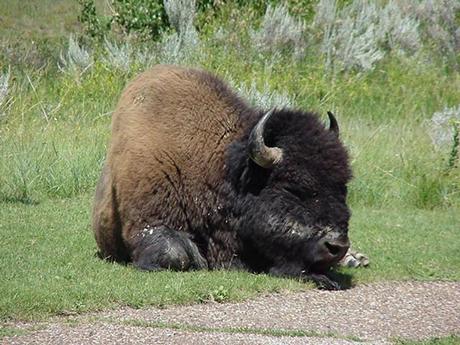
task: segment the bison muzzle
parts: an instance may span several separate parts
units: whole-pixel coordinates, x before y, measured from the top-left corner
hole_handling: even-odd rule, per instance
[[[339,127],[333,115],[329,113],[330,124],[327,129],[314,113],[285,109],[259,110],[248,105],[215,76],[203,71],[172,66],[159,65],[139,76],[127,86],[122,94],[112,119],[112,136],[103,170],[97,188],[93,212],[93,227],[100,254],[104,258],[121,262],[131,262],[138,268],[148,270],[179,270],[233,268],[290,277],[312,279],[327,288],[338,288],[337,284],[327,276],[328,269],[342,258],[349,248],[348,227],[350,213],[346,203],[347,187],[351,174],[347,153],[339,138]]]

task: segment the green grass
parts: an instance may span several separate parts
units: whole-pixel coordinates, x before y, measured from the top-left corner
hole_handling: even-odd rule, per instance
[[[237,58],[230,55],[226,57],[215,56],[207,63],[212,70],[214,59],[222,59],[226,70],[219,69],[221,74],[233,74],[243,82],[253,79],[263,84],[267,81],[294,96],[299,107],[323,111],[336,108],[335,104],[340,104],[338,115],[343,139],[350,150],[355,177],[350,189],[350,202],[354,205],[381,207],[413,206],[417,208],[460,207],[460,170],[455,164],[448,170],[450,147],[438,151],[433,148],[428,131],[428,119],[434,111],[443,109],[446,103],[437,97],[430,97],[426,88],[410,96],[398,95],[396,85],[385,87],[369,78],[336,80],[331,86],[330,94],[324,104],[319,100],[324,77],[321,71],[311,66],[294,64],[282,72],[283,60],[274,65],[275,71],[265,74],[255,65],[253,75],[239,76],[239,71],[244,70]],[[13,70],[14,80],[12,88],[13,105],[7,115],[0,119],[0,159],[9,164],[0,164],[0,200],[38,201],[50,197],[70,197],[94,188],[104,155],[110,129],[110,117],[123,86],[138,70],[133,70],[126,74],[108,69],[98,62],[91,70],[79,78],[50,71],[29,71]],[[460,79],[457,75],[445,76],[441,84],[434,83],[439,74],[431,72],[422,79],[423,85],[430,85],[448,98],[453,98],[460,88]],[[409,69],[401,81],[403,88],[411,88],[419,76]],[[302,78],[304,74],[313,78],[309,83]],[[406,66],[398,66],[401,74]],[[388,69],[397,68],[390,63]],[[296,85],[303,85],[295,92]],[[389,100],[395,92],[394,101]],[[385,91],[385,97],[379,97]]]
[[[354,208],[350,228],[350,236],[354,245],[361,251],[369,254],[372,263],[370,269],[346,270],[349,274],[352,274],[356,282],[366,282],[378,280],[460,280],[460,242],[458,238],[458,225],[460,221],[460,214],[457,209],[435,210],[423,210],[410,208],[394,209]]]
[[[439,337],[421,341],[407,340],[396,340],[395,343],[397,345],[456,345],[460,344],[460,336],[452,335],[451,336],[443,337]]]
[[[27,332],[21,329],[12,327],[6,327],[0,326],[0,339],[4,338],[2,337],[13,336],[19,336],[27,334]]]
[[[95,256],[96,248],[92,233],[89,228],[90,197],[86,196],[80,198],[48,201],[35,205],[26,205],[15,203],[3,203],[0,208],[0,250],[2,279],[0,285],[3,292],[0,298],[0,319],[15,318],[24,319],[37,318],[65,311],[81,311],[101,309],[118,305],[128,305],[136,307],[152,304],[159,306],[178,303],[187,303],[198,302],[212,299],[220,301],[241,299],[262,291],[279,291],[285,289],[303,289],[306,285],[290,280],[280,280],[262,275],[258,276],[240,272],[195,272],[185,273],[167,272],[151,273],[137,271],[131,267],[104,262]]]
[[[79,6],[77,1],[65,1],[43,0],[39,2],[32,0],[27,0],[19,2],[14,0],[5,0],[0,3],[0,13],[2,13],[2,21],[0,27],[0,36],[3,38],[17,39],[17,34],[20,33],[23,39],[34,39],[46,37],[49,38],[61,37],[70,32],[77,30],[79,27],[77,16]]]
[[[339,339],[344,339],[356,341],[362,341],[360,338],[352,336],[341,336],[335,333],[321,333],[313,331],[295,330],[273,329],[242,327],[209,327],[180,324],[174,324],[159,322],[152,322],[141,320],[134,319],[130,320],[121,321],[121,324],[138,327],[168,329],[193,332],[216,333],[241,334],[252,334],[275,337],[318,337],[322,338],[327,337],[331,337]],[[115,320],[106,320],[113,323],[118,322]]]

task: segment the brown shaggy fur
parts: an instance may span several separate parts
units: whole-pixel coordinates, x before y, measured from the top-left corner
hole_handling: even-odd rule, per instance
[[[93,227],[101,256],[107,259],[132,263],[140,269],[153,270],[169,269],[180,270],[231,267],[277,275],[312,279],[320,286],[337,289],[339,285],[327,276],[328,269],[342,258],[349,247],[348,228],[350,213],[346,204],[347,184],[351,177],[347,153],[338,136],[338,125],[331,114],[332,130],[325,127],[316,114],[288,109],[261,110],[248,106],[221,81],[207,72],[172,66],[156,66],[131,82],[124,91],[112,119],[112,138],[104,168],[97,188],[93,214]],[[268,146],[281,155],[276,163],[264,165],[260,161],[270,163],[271,157],[259,157]]]
[[[224,177],[226,149],[230,142],[242,135],[245,129],[241,114],[247,112],[247,106],[218,79],[205,72],[172,66],[159,65],[139,76],[126,87],[114,113],[112,123],[112,138],[102,176],[98,185],[93,213],[93,227],[97,243],[103,257],[128,262],[137,243],[137,233],[146,226],[165,225],[173,229],[189,231],[196,225],[187,223],[193,220],[199,223],[216,202],[215,190]]]

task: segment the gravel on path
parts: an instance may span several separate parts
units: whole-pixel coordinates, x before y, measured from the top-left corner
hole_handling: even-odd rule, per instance
[[[343,291],[327,291],[313,290],[300,293],[277,294],[264,296],[240,303],[212,303],[164,308],[137,309],[127,308],[64,318],[55,318],[43,329],[21,336],[3,338],[4,344],[27,344],[36,343],[59,344],[127,344],[132,343],[185,344],[354,344],[356,338],[374,344],[386,344],[396,337],[418,340],[455,334],[460,336],[460,282],[387,282],[375,284],[362,285]],[[322,336],[286,336],[290,333],[300,335],[310,334]],[[77,325],[71,327],[67,320]]]
[[[3,344],[16,345],[26,344],[31,345],[40,345],[44,344],[51,345],[76,344],[81,345],[120,344],[139,344],[202,345],[224,344],[229,345],[246,345],[250,344],[265,345],[301,345],[305,344],[316,345],[362,345],[375,344],[374,342],[370,343],[357,342],[350,340],[325,337],[290,337],[286,336],[278,337],[254,334],[237,334],[217,332],[195,332],[166,329],[160,329],[99,323],[80,325],[75,327],[65,326],[55,324],[45,330],[39,331],[27,336],[6,338]],[[388,345],[385,341],[377,344]]]

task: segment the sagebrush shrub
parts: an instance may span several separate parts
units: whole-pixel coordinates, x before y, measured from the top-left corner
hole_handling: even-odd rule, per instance
[[[131,60],[132,52],[131,46],[128,42],[120,43],[112,42],[105,38],[104,42],[105,54],[102,58],[103,62],[108,66],[112,67],[125,72],[129,71],[132,63],[132,58]]]
[[[164,6],[170,25],[178,32],[182,32],[186,30],[189,25],[193,25],[196,14],[196,0],[164,0]]]
[[[69,37],[67,50],[65,54],[61,51],[60,57],[60,61],[58,65],[59,69],[63,72],[71,73],[75,73],[80,71],[84,71],[90,67],[92,63],[92,57],[89,51],[81,45],[78,42],[71,34]]]
[[[413,53],[419,50],[422,45],[419,32],[419,27],[420,23],[414,15],[408,12],[404,11],[403,6],[401,1],[390,0],[385,7],[380,10],[378,25],[378,40],[380,45],[386,46],[387,49],[402,52]]]
[[[327,26],[322,45],[322,51],[326,54],[327,58],[326,62],[329,69],[337,67],[344,70],[355,69],[359,69],[368,70],[373,68],[375,63],[383,58],[384,54],[378,45],[376,40],[377,34],[377,26],[374,24],[376,16],[375,5],[364,3],[354,2],[341,12],[340,16]]]
[[[259,30],[251,32],[251,38],[257,48],[263,51],[271,52],[275,52],[279,50],[291,50],[295,57],[300,58],[304,56],[306,47],[305,30],[305,24],[303,21],[296,19],[290,15],[287,6],[283,4],[280,4],[274,7],[270,5],[268,6]]]
[[[201,43],[196,29],[194,25],[194,19],[196,15],[196,4],[194,0],[190,1],[178,0],[165,0],[164,5],[170,22],[176,31],[167,35],[163,35],[160,45],[161,56],[160,60],[164,63],[184,63],[186,64],[192,60],[194,55],[200,50],[200,45]]]
[[[421,45],[418,29],[419,23],[413,14],[403,13],[398,2],[391,0],[383,7],[374,2],[357,0],[352,1],[349,5],[339,11],[336,0],[320,0],[317,6],[317,10],[313,23],[313,27],[322,31],[323,35],[321,48],[326,57],[326,67],[331,70],[349,70],[353,69],[360,70],[368,70],[373,69],[376,63],[384,57],[386,52],[391,51],[406,54],[414,54]]]
[[[253,105],[262,109],[269,109],[274,107],[279,108],[288,107],[292,107],[294,104],[294,102],[290,96],[286,93],[280,93],[271,89],[269,84],[266,81],[261,91],[257,86],[254,79],[249,85],[242,83],[238,84],[233,81],[230,77],[226,77],[229,83],[244,99],[249,101]]]
[[[9,87],[10,71],[8,70],[7,72],[0,75],[0,117],[4,116],[6,111],[7,106],[9,103],[8,97],[9,91]]]
[[[422,35],[434,46],[434,50],[440,52],[442,56],[456,67],[459,67],[456,58],[460,52],[460,1],[456,0],[427,0],[419,1],[411,0],[409,4],[405,9],[409,12],[414,13],[418,20],[422,23],[421,28]]]
[[[429,123],[429,130],[432,141],[436,148],[440,148],[448,146],[452,143],[453,138],[454,134],[454,127],[460,125],[460,104],[451,108],[446,107],[441,111],[434,113]]]
[[[327,28],[327,26],[332,24],[335,22],[337,13],[337,2],[334,0],[320,0],[316,6],[315,15],[313,19],[312,26],[318,28],[323,28],[321,29]]]

